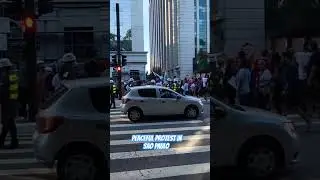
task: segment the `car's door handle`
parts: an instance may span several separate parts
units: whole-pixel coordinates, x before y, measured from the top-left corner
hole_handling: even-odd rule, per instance
[[[162,103],[166,103],[166,101],[162,101]]]
[[[142,100],[140,100],[140,102],[145,102]]]

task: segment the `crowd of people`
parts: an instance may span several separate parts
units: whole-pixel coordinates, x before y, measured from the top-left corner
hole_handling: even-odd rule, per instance
[[[305,43],[302,50],[295,53],[291,47],[281,54],[280,53],[266,50],[260,53],[258,57],[250,56],[245,50],[241,50],[236,57],[228,57],[226,61],[218,62],[219,66],[210,78],[211,95],[216,96],[231,104],[238,103],[242,105],[256,107],[267,110],[271,110],[283,115],[286,115],[292,111],[299,112],[300,116],[307,122],[307,131],[310,131],[311,123],[311,116],[317,113],[317,104],[319,101],[319,97],[318,93],[320,80],[320,54],[317,42],[312,41]]]
[[[165,86],[181,94],[207,98],[209,94],[222,100],[227,103],[254,107],[275,112],[284,115],[294,112],[298,112],[301,117],[307,122],[307,131],[310,131],[311,125],[311,118],[318,113],[317,103],[320,102],[318,90],[320,90],[320,53],[318,45],[315,41],[308,41],[303,46],[302,50],[295,52],[292,48],[288,48],[285,52],[280,53],[278,52],[265,50],[259,53],[252,53],[245,48],[251,45],[246,43],[235,57],[226,57],[218,60],[216,68],[205,74],[188,76],[182,79],[175,77],[165,79],[159,76],[149,81],[136,81],[132,78],[125,82],[122,82],[122,94],[129,90],[131,86],[150,85]]]

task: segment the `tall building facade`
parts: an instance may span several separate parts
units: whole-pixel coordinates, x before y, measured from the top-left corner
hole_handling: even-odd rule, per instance
[[[195,6],[195,40],[196,52],[202,51],[209,52],[210,50],[210,0],[194,0]]]
[[[176,76],[182,78],[193,73],[193,59],[195,56],[195,30],[194,1],[161,0],[149,0],[149,17],[150,53],[150,70],[159,73],[163,73],[169,76]]]
[[[122,75],[124,79],[129,79],[131,76],[135,79],[145,79],[145,67],[147,63],[147,53],[144,49],[144,33],[143,14],[143,0],[119,0],[120,14],[120,26],[121,44],[121,48],[122,54],[127,55],[127,65],[122,68]],[[115,54],[117,49],[116,36],[117,32],[116,21],[116,0],[110,0],[110,44],[111,56]],[[110,71],[110,75],[115,77],[116,72],[111,66]]]

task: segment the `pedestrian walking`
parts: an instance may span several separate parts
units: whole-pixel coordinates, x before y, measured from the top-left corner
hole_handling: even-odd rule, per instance
[[[17,117],[18,105],[18,101],[17,103],[19,90],[18,88],[19,86],[19,81],[18,76],[15,70],[11,69],[12,65],[11,61],[9,59],[5,58],[0,60],[1,83],[0,89],[0,93],[1,99],[0,97],[1,109],[1,116],[2,130],[0,136],[0,147],[3,148],[8,133],[10,133],[11,137],[11,141],[10,148],[14,149],[18,147],[18,144],[17,131],[15,119]]]
[[[117,92],[117,88],[116,85],[115,85],[113,80],[110,80],[110,99],[111,103],[110,104],[110,108],[113,107],[111,108],[116,108],[115,100]]]
[[[236,94],[236,86],[235,79],[237,71],[236,61],[235,59],[230,57],[227,61],[227,63],[224,75],[223,84],[224,88],[225,96],[226,99],[228,104],[235,104]]]
[[[270,71],[266,66],[265,60],[263,59],[259,59],[257,63],[258,73],[256,79],[257,77],[257,86],[258,94],[257,92],[258,98],[258,107],[262,109],[269,109],[271,84],[272,76],[271,72]]]
[[[250,65],[249,61],[244,58],[245,59],[241,59],[241,63],[240,68],[236,76],[236,88],[240,104],[242,105],[249,106],[250,102],[250,88],[251,76]]]

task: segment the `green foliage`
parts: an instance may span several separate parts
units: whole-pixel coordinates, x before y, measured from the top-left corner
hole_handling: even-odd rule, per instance
[[[126,34],[123,38],[122,37],[120,42],[121,50],[124,51],[132,51],[132,36],[131,29],[129,29],[126,33]],[[117,49],[117,38],[116,34],[110,33],[110,39],[111,51],[116,51]]]

